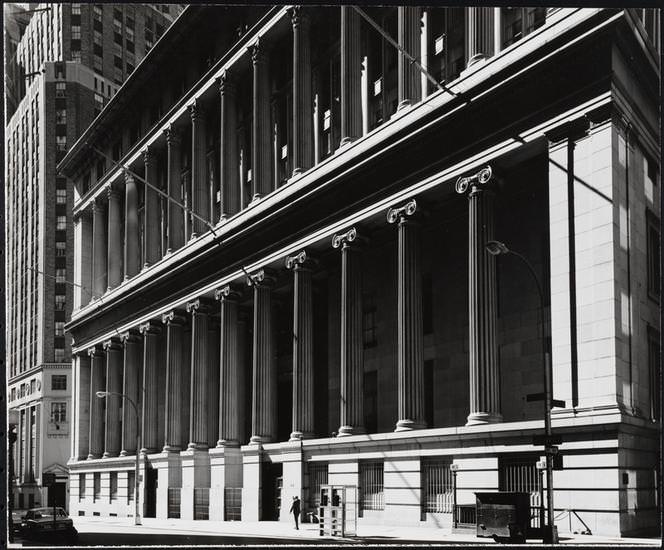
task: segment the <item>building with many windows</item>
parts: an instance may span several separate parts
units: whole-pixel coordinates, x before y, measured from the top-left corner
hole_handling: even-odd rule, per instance
[[[649,10],[509,8],[329,7],[228,7],[189,5],[61,162],[58,169],[74,182],[74,310],[67,328],[73,336],[73,400],[70,511],[76,515],[133,515],[134,457],[141,452],[140,508],[146,517],[193,519],[287,520],[289,500],[299,494],[305,513],[316,509],[322,484],[344,485],[356,496],[359,522],[451,526],[454,513],[461,524],[474,522],[474,491],[527,491],[538,517],[543,403],[528,396],[542,394],[546,355],[553,361],[553,433],[561,437],[552,488],[561,530],[590,528],[595,534],[628,535],[659,528],[660,227],[658,19]]]
[[[73,248],[72,216],[73,192],[65,177],[57,175],[56,165],[116,91],[133,66],[142,58],[149,45],[143,38],[143,30],[158,24],[161,33],[173,17],[154,8],[135,5],[45,4],[5,5],[6,43],[12,45],[5,53],[5,145],[6,339],[7,391],[9,407],[18,411],[17,442],[14,455],[18,488],[13,506],[26,507],[53,501],[39,484],[42,472],[54,472],[59,476],[55,499],[64,505],[66,501],[66,466],[70,436],[71,360],[70,339],[64,329],[72,310]],[[116,74],[110,50],[117,41],[113,27],[119,16],[121,20],[123,59],[133,61],[123,66],[123,72]],[[98,66],[95,46],[81,39],[81,35],[94,38],[93,29],[106,28],[102,33],[108,54]],[[129,41],[129,29],[141,29],[135,45]],[[66,382],[51,383],[53,376],[60,381],[63,375]]]

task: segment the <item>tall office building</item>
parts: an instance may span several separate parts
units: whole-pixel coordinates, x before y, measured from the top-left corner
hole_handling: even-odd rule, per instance
[[[531,529],[539,526],[542,456],[553,468],[550,487],[559,528],[616,536],[654,531],[659,527],[660,329],[659,32],[653,10],[577,8],[218,6],[190,4],[58,166],[74,183],[74,310],[68,328],[73,336],[73,424],[70,508],[74,515],[134,515],[135,457],[141,452],[139,507],[144,515],[159,518],[287,521],[290,499],[299,494],[305,512],[317,510],[322,485],[338,486],[348,520],[370,523],[476,528],[475,492],[526,492],[533,507]],[[553,438],[543,439],[545,379],[551,357]]]
[[[5,6],[5,68],[5,118],[6,290],[6,352],[8,405],[13,411],[18,437],[13,458],[17,483],[14,506],[27,507],[37,503],[66,502],[66,480],[71,416],[71,339],[63,329],[72,309],[73,237],[71,211],[73,195],[66,179],[55,172],[57,163],[109,100],[172,21],[178,9],[172,6],[65,4],[13,4]],[[43,472],[56,473],[58,481],[54,491],[43,491],[40,480]]]

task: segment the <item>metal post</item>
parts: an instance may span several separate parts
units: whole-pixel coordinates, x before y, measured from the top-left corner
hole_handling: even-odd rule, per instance
[[[458,526],[458,521],[457,498],[457,476],[458,464],[451,464],[450,469],[453,475],[453,527],[456,529]]]
[[[136,434],[135,479],[134,488],[135,496],[134,494],[135,502],[135,525],[141,525],[139,498],[139,467],[141,447],[140,420],[137,409],[134,404],[136,411]]]

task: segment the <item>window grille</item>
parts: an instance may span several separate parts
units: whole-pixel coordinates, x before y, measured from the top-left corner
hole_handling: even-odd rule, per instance
[[[224,490],[224,521],[241,521],[241,516],[242,492],[242,488],[236,488],[226,487]]]
[[[361,461],[359,467],[360,491],[360,510],[384,510],[384,492],[383,471],[384,465],[382,461]]]
[[[94,501],[98,500],[100,498],[101,490],[101,483],[100,474],[101,473],[97,472],[93,474],[93,497]]]
[[[310,463],[307,465],[309,477],[309,483],[308,506],[310,510],[317,514],[320,503],[320,490],[322,485],[328,484],[328,463]]]
[[[127,486],[127,502],[129,503],[134,501],[135,483],[135,471],[128,471]]]
[[[441,513],[452,513],[454,496],[453,493],[453,475],[450,469],[451,458],[437,458],[422,461],[422,503],[424,512]]]
[[[168,488],[168,495],[167,518],[180,518],[180,488]]]
[[[67,421],[66,407],[67,403],[65,402],[52,402],[51,405],[51,423],[63,423]]]
[[[110,472],[110,501],[112,502],[117,500],[118,482],[118,476],[117,472]]]
[[[194,488],[194,520],[209,520],[209,488]]]
[[[85,498],[86,494],[86,474],[84,473],[80,473],[79,476],[79,501],[83,500]]]
[[[499,490],[513,492],[526,492],[530,494],[531,516],[531,527],[539,527],[540,489],[540,475],[536,467],[538,456],[534,455],[522,456],[513,456],[501,457],[499,460]]]

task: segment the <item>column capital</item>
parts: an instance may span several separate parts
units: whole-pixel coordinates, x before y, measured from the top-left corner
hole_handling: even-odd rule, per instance
[[[91,201],[91,211],[94,216],[95,211],[100,213],[105,212],[106,208],[106,203],[103,199],[103,194],[101,194]]]
[[[124,180],[125,180],[125,184],[133,183],[135,182],[135,178],[133,173],[129,170],[123,170]]]
[[[344,233],[339,233],[334,235],[332,239],[332,244],[333,248],[339,248],[344,249],[349,247],[355,242],[355,246],[359,246],[365,242],[365,238],[358,235],[357,229],[353,226]]]
[[[254,43],[248,46],[251,56],[251,60],[254,65],[265,63],[267,60],[267,56],[266,54],[269,47],[269,43],[268,40],[261,36],[259,36]]]
[[[309,21],[309,16],[307,11],[303,9],[303,6],[297,5],[287,9],[290,16],[292,25],[294,28],[302,25],[306,25]]]
[[[387,210],[387,219],[388,223],[393,224],[398,221],[400,223],[406,220],[407,217],[412,217],[415,213],[417,209],[417,204],[415,199],[411,199],[406,203],[398,207],[393,207]]]
[[[307,254],[306,250],[303,250],[292,256],[287,256],[285,260],[285,267],[290,270],[310,270],[317,265],[317,261],[309,255]]]
[[[99,357],[103,357],[104,353],[103,349],[99,346],[97,345],[87,349],[87,354],[91,357],[95,356]]]
[[[180,325],[184,325],[186,322],[186,318],[183,311],[178,309],[174,309],[162,315],[162,323],[166,325],[176,324]]]
[[[236,80],[232,72],[225,69],[217,79],[220,95],[223,96],[228,94],[230,95],[234,95],[236,91]]]
[[[122,349],[122,345],[120,340],[117,338],[112,338],[103,342],[103,348],[105,351],[114,350],[112,351],[117,351]]]
[[[164,134],[168,145],[175,145],[180,143],[181,139],[181,133],[177,127],[171,124],[168,128],[164,130]]]
[[[211,300],[204,298],[198,298],[186,304],[186,309],[188,313],[197,313],[206,314],[210,313],[213,309],[213,304]]]
[[[203,103],[200,99],[195,99],[193,103],[191,103],[188,107],[192,121],[195,121],[203,118],[205,114],[205,109]]]
[[[267,268],[263,268],[249,275],[247,279],[247,285],[249,286],[272,287],[276,281],[276,275],[273,270]]]
[[[139,342],[141,338],[141,333],[135,329],[131,329],[121,334],[120,338],[123,344]]]
[[[139,325],[139,331],[143,336],[147,333],[152,334],[159,334],[162,329],[161,325],[155,321],[151,320],[146,322]]]
[[[487,186],[493,176],[493,172],[491,166],[488,165],[471,176],[459,177],[455,185],[455,189],[458,194],[465,194],[468,189],[471,188],[469,195],[471,195],[476,191]]]
[[[107,192],[107,196],[109,200],[114,199],[119,199],[121,195],[121,192],[118,184],[116,183],[112,183],[107,186],[106,190]]]
[[[141,151],[142,156],[143,156],[144,163],[146,166],[151,164],[155,159],[153,158],[155,157],[154,150],[154,146],[149,146],[147,147]]]
[[[242,292],[241,288],[236,285],[231,285],[229,284],[215,290],[215,299],[219,301],[237,301],[241,298]]]

